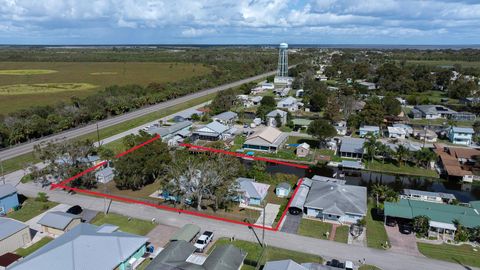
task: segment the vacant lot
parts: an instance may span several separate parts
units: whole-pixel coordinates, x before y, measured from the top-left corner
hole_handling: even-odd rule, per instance
[[[11,112],[34,105],[49,105],[61,101],[69,100],[73,96],[84,97],[107,86],[116,85],[137,84],[145,86],[152,82],[164,83],[180,80],[209,73],[211,69],[200,64],[186,63],[121,62],[0,62],[0,92],[7,91],[8,95],[3,94],[0,100],[0,114]],[[77,88],[82,85],[87,87]],[[48,94],[54,92],[54,96]]]

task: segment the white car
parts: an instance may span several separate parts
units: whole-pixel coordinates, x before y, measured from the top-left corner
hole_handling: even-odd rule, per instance
[[[199,252],[203,252],[208,245],[213,239],[213,232],[209,231],[205,231],[197,240],[195,244],[193,245],[196,247],[196,251]]]
[[[353,262],[351,261],[346,261],[345,264],[345,269],[348,270],[353,270],[354,268]]]

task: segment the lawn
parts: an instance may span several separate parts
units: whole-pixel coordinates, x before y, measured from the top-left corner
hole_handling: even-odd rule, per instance
[[[424,168],[410,165],[406,164],[407,165],[398,166],[392,163],[388,163],[383,164],[379,161],[376,160],[372,161],[366,161],[365,164],[367,170],[379,172],[391,173],[395,174],[412,175],[429,177],[434,178],[438,178],[439,176],[437,172],[433,170],[428,170]]]
[[[130,219],[126,216],[121,215],[112,213],[105,215],[102,213],[98,213],[96,217],[91,221],[92,224],[97,225],[110,224],[118,226],[121,231],[134,234],[141,235],[145,235],[149,233],[157,225],[149,221],[142,220],[134,218],[130,218]]]
[[[24,222],[29,220],[36,216],[57,205],[57,203],[48,201],[49,202],[41,202],[37,201],[36,202],[34,198],[28,198],[28,199],[24,201],[22,207],[17,211],[7,214],[8,217],[11,218]]]
[[[340,226],[338,227],[337,227],[335,236],[334,241],[344,243],[348,243],[349,226]]]
[[[24,168],[24,165],[28,163],[37,163],[41,161],[41,160],[34,156],[33,152],[30,152],[10,159],[4,160],[3,161],[3,169],[5,174]]]
[[[16,254],[21,256],[24,257],[34,252],[53,240],[53,238],[49,237],[43,237],[42,239],[30,246],[26,248],[20,248],[15,251]]]
[[[330,233],[332,228],[332,224],[319,221],[302,218],[298,231],[298,234],[305,236],[310,237],[327,240],[328,238],[327,236],[327,232]]]
[[[262,254],[262,247],[257,243],[250,242],[246,241],[238,240],[231,242],[230,239],[222,238],[216,241],[214,245],[210,248],[209,253],[217,246],[220,245],[232,244],[243,251],[247,252],[247,256],[244,262],[243,270],[257,269],[254,267],[258,264],[263,265],[268,261],[282,260],[289,259],[296,261],[298,263],[304,263],[309,262],[322,263],[323,259],[319,256],[285,249],[268,246]]]
[[[55,94],[61,92],[69,92],[84,91],[96,88],[98,86],[87,83],[77,83],[73,82],[71,83],[46,83],[26,84],[22,84],[6,85],[0,86],[0,96],[5,96],[7,95],[11,96],[35,94]]]
[[[472,246],[466,245],[457,246],[446,244],[438,245],[422,243],[417,243],[419,251],[424,255],[431,258],[462,264],[476,267],[480,267],[480,251],[474,251]]]
[[[38,75],[49,74],[59,72],[56,70],[36,69],[23,69],[11,70],[3,69],[1,70],[0,71],[0,75],[15,75],[19,76],[32,75]]]
[[[385,229],[383,219],[375,215],[374,204],[373,202],[368,202],[368,207],[366,219],[367,226],[366,224],[367,230],[366,232],[367,236],[367,246],[372,248],[383,249],[383,247],[388,240],[388,236]]]
[[[361,266],[357,269],[360,270],[381,270],[381,269],[373,265],[372,265],[365,264]]]

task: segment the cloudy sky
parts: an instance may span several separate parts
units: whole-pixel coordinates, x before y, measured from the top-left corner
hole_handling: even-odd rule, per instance
[[[270,44],[284,41],[294,44],[480,44],[480,0],[265,0],[0,0],[0,44],[150,44],[154,43],[171,44]]]

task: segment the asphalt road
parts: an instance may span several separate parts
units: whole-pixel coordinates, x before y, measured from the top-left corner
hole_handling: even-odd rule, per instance
[[[344,244],[333,241],[322,240],[279,231],[277,232],[265,231],[265,244],[272,246],[320,255],[326,259],[350,260],[354,262],[365,259],[367,264],[373,264],[385,270],[424,269],[447,270],[454,270],[479,269],[453,263],[430,259],[423,256],[415,256],[398,253],[390,250],[381,250]],[[253,232],[246,226],[217,221],[205,218],[161,210],[151,207],[135,204],[112,202],[109,211],[136,218],[147,220],[155,219],[157,223],[175,227],[180,227],[188,223],[196,224],[204,230],[213,230],[217,237],[234,237],[239,239],[256,242]],[[79,205],[86,209],[97,211],[104,211],[105,199],[77,194],[70,195],[63,191],[58,189],[52,191],[48,188],[43,189],[32,183],[22,184],[17,185],[19,193],[29,196],[36,196],[38,192],[47,192],[49,200],[71,205]],[[254,229],[261,240],[262,233],[261,229]]]
[[[97,123],[99,129],[105,128],[149,114],[156,111],[184,103],[197,98],[228,89],[239,86],[243,84],[258,80],[274,74],[277,72],[272,71],[245,79],[208,89],[197,92],[175,99],[130,112],[81,127],[69,130],[31,142],[22,144],[0,151],[0,158],[6,160],[24,154],[32,152],[34,145],[53,140],[58,142],[71,139],[97,131]]]

